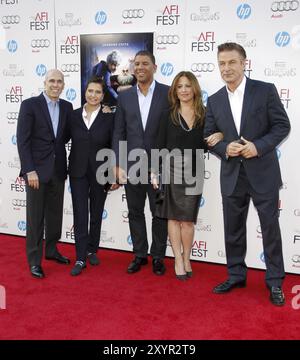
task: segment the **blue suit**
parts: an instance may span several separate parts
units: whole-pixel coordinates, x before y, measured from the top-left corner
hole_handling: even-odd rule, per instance
[[[46,250],[45,248],[46,257],[54,257],[58,253],[56,245],[61,236],[63,208],[64,184],[67,174],[66,152],[65,147],[67,128],[67,120],[72,111],[72,104],[62,99],[59,100],[59,119],[56,137],[55,138],[53,127],[46,100],[43,94],[38,95],[40,96],[30,98],[23,101],[20,108],[17,129],[17,141],[18,149],[21,165],[20,175],[27,181],[27,173],[36,171],[39,179],[39,189],[34,189],[31,187],[27,186],[26,197],[27,204],[26,213],[27,222],[26,245],[27,258],[30,266],[41,265],[43,250],[43,238],[45,229]]]
[[[144,130],[142,122],[136,86],[120,93],[118,97],[118,102],[115,120],[115,126],[113,140],[113,149],[116,155],[117,161],[117,165],[119,165],[119,156],[126,156],[131,150],[140,149],[147,154],[149,160],[151,149],[155,149],[162,112],[169,108],[168,99],[168,86],[156,82],[145,130]],[[129,182],[125,187],[126,195],[129,212],[129,223],[130,231],[133,243],[133,250],[136,256],[143,258],[147,257],[148,251],[148,246],[147,235],[144,211],[146,196],[148,195],[152,217],[152,244],[150,252],[154,259],[162,259],[165,255],[167,236],[167,229],[166,220],[160,219],[155,216],[155,193],[151,184],[140,184],[134,185]],[[127,154],[119,154],[119,141],[127,140]],[[134,161],[127,161],[128,171],[134,163]]]
[[[284,277],[284,270],[280,229],[278,221],[278,209],[279,189],[282,184],[280,169],[276,151],[276,147],[283,141],[290,131],[290,125],[289,120],[274,85],[260,81],[252,80],[247,78],[244,96],[241,119],[240,134],[237,133],[231,110],[226,87],[222,88],[208,99],[205,127],[205,137],[217,131],[221,131],[225,138],[211,149],[221,157],[221,189],[223,201],[223,208],[226,252],[229,277],[233,282],[245,280],[246,276],[246,266],[245,262],[246,250],[246,222],[250,198],[251,198],[258,212],[262,230],[266,270],[266,282],[268,286],[280,286]],[[226,157],[226,148],[229,143],[240,138],[241,136],[254,143],[258,153],[257,157],[246,159],[242,157]]]

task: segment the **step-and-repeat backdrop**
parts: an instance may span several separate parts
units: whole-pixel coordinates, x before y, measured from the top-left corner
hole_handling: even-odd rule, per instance
[[[128,37],[129,45],[124,34],[143,33],[153,33],[153,49],[158,65],[156,80],[170,85],[176,73],[184,69],[192,71],[198,79],[203,92],[203,100],[223,86],[217,66],[217,45],[226,41],[236,41],[245,47],[248,57],[246,71],[248,77],[274,83],[291,121],[292,129],[290,136],[277,150],[282,172],[284,184],[280,194],[279,210],[286,270],[293,273],[300,273],[300,187],[299,147],[300,127],[299,119],[300,85],[300,1],[249,0],[245,2],[234,0],[207,0],[202,2],[191,0],[164,1],[154,0],[148,2],[129,0],[123,3],[92,0],[79,1],[67,0],[0,0],[0,125],[0,232],[25,236],[26,232],[26,207],[24,182],[18,175],[20,167],[16,144],[16,128],[19,108],[22,100],[39,94],[43,89],[44,76],[47,70],[56,67],[64,73],[66,85],[62,96],[73,103],[75,109],[81,104],[81,47],[82,35],[97,34],[101,45],[101,54],[90,52],[90,63],[97,61],[105,52],[115,47],[123,57],[122,64],[117,71],[131,63],[125,48],[131,46],[132,37]],[[206,154],[205,188],[196,228],[191,259],[225,264],[222,211],[219,183],[219,172],[220,162],[213,154]],[[109,194],[105,207],[101,237],[101,247],[133,251],[128,222],[128,213],[124,189]],[[260,225],[255,209],[251,205],[248,221],[248,246],[247,263],[250,267],[265,268]],[[66,181],[62,241],[74,243],[73,217],[69,183]],[[147,204],[146,211],[150,239],[150,212]],[[104,34],[114,34],[107,43],[103,43]],[[169,243],[166,255],[173,255]],[[116,34],[123,35],[120,42]]]

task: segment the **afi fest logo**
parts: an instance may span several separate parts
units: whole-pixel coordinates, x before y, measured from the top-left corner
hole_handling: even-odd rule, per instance
[[[6,308],[6,291],[4,286],[0,285],[0,310],[5,310]]]
[[[30,30],[42,31],[50,29],[49,28],[49,23],[48,12],[40,12],[35,15],[34,20],[30,22]]]
[[[168,26],[169,25],[178,25],[179,21],[180,14],[179,13],[179,6],[177,5],[168,5],[170,6],[165,6],[165,7],[162,12],[163,15],[160,15],[156,17],[156,25]]]

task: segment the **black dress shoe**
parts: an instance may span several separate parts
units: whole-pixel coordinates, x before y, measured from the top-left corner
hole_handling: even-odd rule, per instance
[[[45,276],[45,275],[41,266],[37,265],[35,265],[30,267],[30,271],[32,276],[38,278],[44,278]]]
[[[163,260],[159,259],[153,259],[152,263],[153,269],[153,273],[155,273],[157,275],[162,275],[164,274],[166,270],[165,266],[163,262]]]
[[[140,270],[142,265],[144,265],[148,264],[148,259],[146,258],[135,257],[134,259],[129,265],[127,269],[127,273],[131,273],[130,274],[138,272]]]
[[[86,268],[86,262],[84,261],[76,261],[75,265],[74,266],[71,271],[71,275],[73,276],[77,276],[80,275],[84,268]]]
[[[100,262],[99,258],[98,258],[96,253],[89,253],[88,252],[87,257],[89,261],[90,265],[95,266],[99,265],[100,263]]]
[[[70,264],[70,260],[66,257],[58,253],[58,254],[55,255],[51,257],[46,257],[48,256],[44,257],[48,260],[56,261],[58,263],[62,264],[66,264],[66,265]]]
[[[214,288],[213,291],[215,293],[219,294],[228,292],[235,288],[244,288],[246,285],[246,280],[235,282],[229,281],[231,280],[226,280],[225,282],[221,283]]]
[[[285,297],[281,287],[271,287],[270,290],[270,300],[272,303],[273,304],[277,306],[283,306],[285,303]]]

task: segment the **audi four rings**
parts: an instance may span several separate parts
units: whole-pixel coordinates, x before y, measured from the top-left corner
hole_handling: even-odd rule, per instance
[[[19,113],[17,112],[8,112],[7,115],[7,119],[10,120],[16,120],[18,117]]]
[[[145,12],[143,9],[126,9],[128,10],[123,10],[122,15],[122,16],[124,19],[137,18],[142,18],[144,16]]]
[[[2,24],[6,25],[9,24],[18,24],[20,21],[20,16],[16,15],[10,15],[6,16],[3,16],[2,19]]]
[[[13,206],[26,207],[26,200],[18,199],[14,199],[13,198],[12,203]]]
[[[62,72],[78,72],[80,68],[79,64],[62,64],[61,67]]]
[[[299,1],[295,0],[291,0],[293,1],[274,1],[271,6],[271,10],[275,12],[280,11],[294,11],[298,9],[299,5]]]
[[[36,48],[46,48],[50,46],[50,40],[48,39],[33,39],[31,42],[31,47]]]
[[[158,37],[157,35],[156,42],[158,44],[178,44],[180,39],[178,35],[159,35]]]
[[[216,66],[212,63],[193,63],[191,66],[191,70],[194,72],[210,72],[214,71],[215,67]]]

